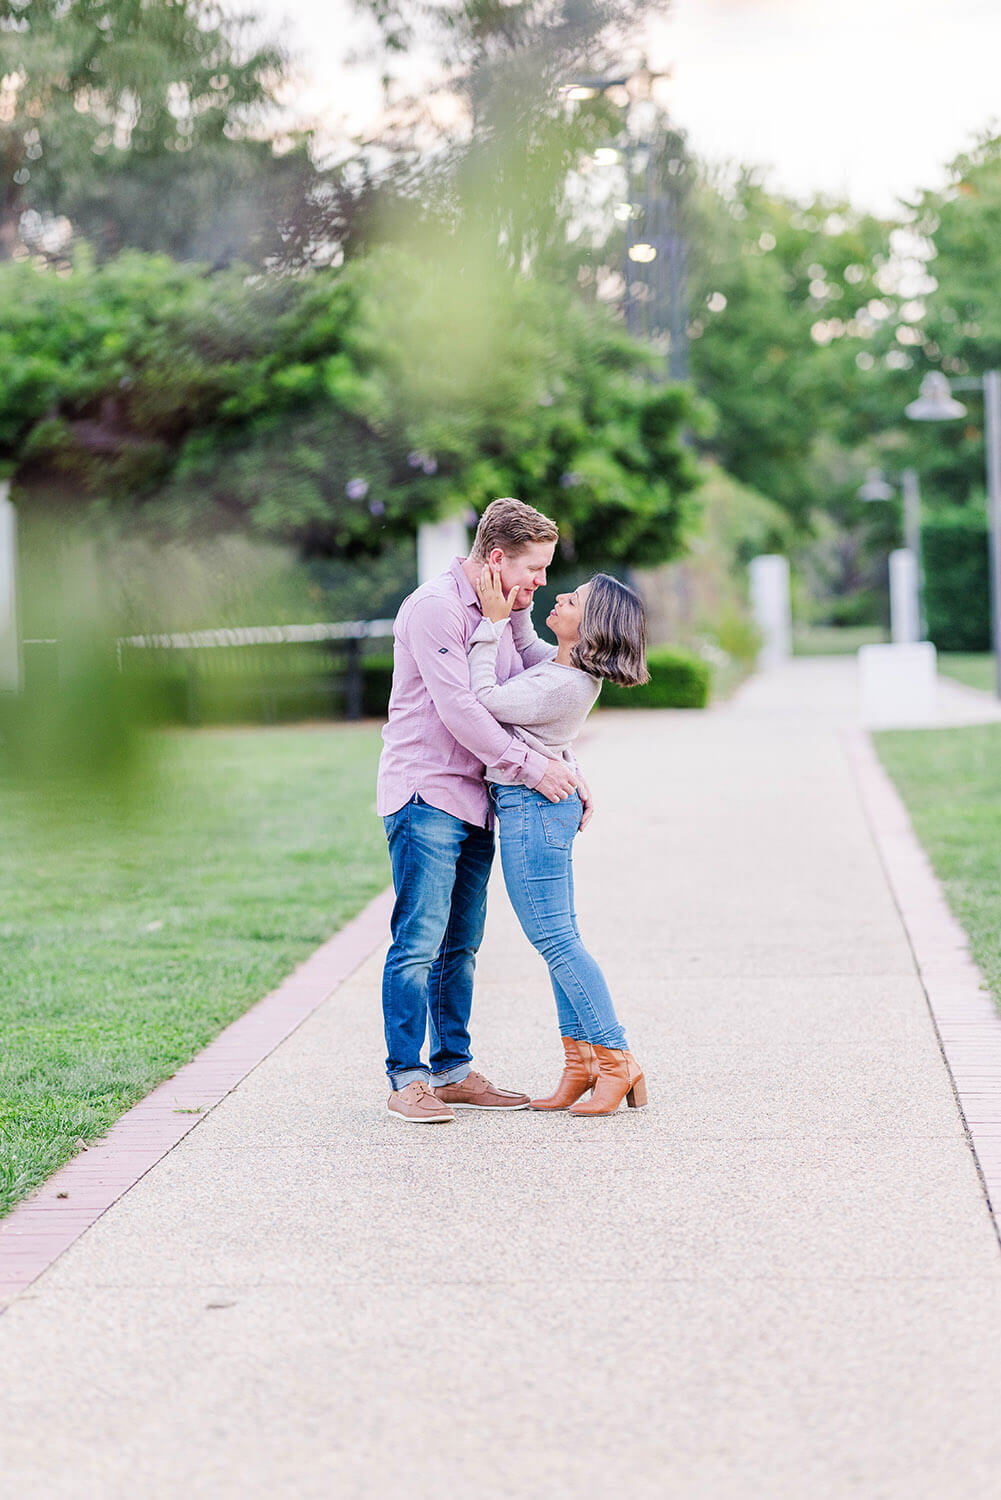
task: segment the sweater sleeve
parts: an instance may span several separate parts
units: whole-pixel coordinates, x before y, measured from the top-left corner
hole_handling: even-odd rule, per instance
[[[540,639],[535,630],[532,618],[532,606],[525,609],[513,611],[510,617],[512,634],[515,647],[525,669],[551,659],[556,655],[557,647]]]
[[[531,729],[545,726],[563,715],[569,705],[567,692],[554,684],[550,676],[528,671],[520,673],[503,684],[498,684],[496,678],[496,662],[499,642],[507,623],[484,620],[473,633],[469,643],[470,680],[473,693],[493,717],[504,723]],[[572,680],[568,674],[567,685],[572,692]]]
[[[546,758],[501,727],[471,690],[470,672],[461,622],[427,601],[411,615],[409,634],[410,649],[440,719],[453,736],[485,765],[498,767],[530,787],[535,787],[549,769]]]

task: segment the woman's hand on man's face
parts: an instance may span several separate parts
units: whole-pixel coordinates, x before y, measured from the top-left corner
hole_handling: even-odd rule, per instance
[[[475,586],[483,615],[495,623],[510,616],[518,590],[517,585],[506,596],[500,578],[500,574],[487,563],[483,567]]]

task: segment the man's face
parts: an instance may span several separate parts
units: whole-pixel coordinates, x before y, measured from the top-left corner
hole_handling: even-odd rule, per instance
[[[502,586],[507,594],[517,586],[518,591],[513,608],[518,610],[530,607],[535,591],[546,583],[547,570],[553,559],[555,542],[532,543],[519,552],[509,554],[500,548],[492,549],[488,559],[492,566],[499,569]]]

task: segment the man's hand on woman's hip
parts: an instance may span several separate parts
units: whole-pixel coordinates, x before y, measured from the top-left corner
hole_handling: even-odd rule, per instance
[[[567,799],[577,787],[577,779],[570,767],[562,760],[550,759],[545,773],[535,789],[552,802],[560,802]]]

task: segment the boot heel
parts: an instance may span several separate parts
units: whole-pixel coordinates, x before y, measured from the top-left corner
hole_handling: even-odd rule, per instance
[[[647,1106],[647,1091],[645,1079],[641,1076],[627,1093],[626,1098],[627,1106],[631,1108],[641,1108]]]

